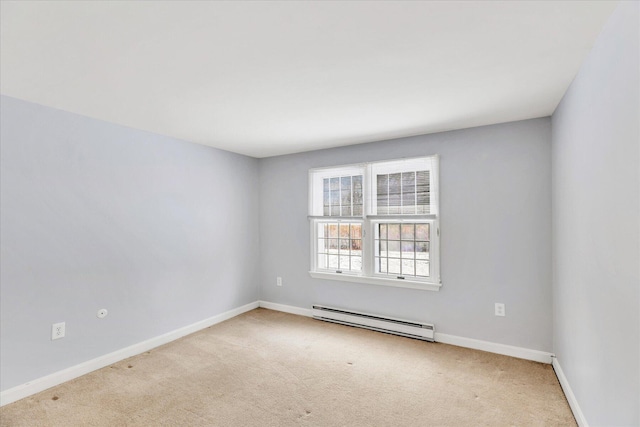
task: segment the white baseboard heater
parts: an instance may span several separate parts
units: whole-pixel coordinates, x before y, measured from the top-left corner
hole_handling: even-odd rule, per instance
[[[383,317],[371,314],[363,313],[317,305],[312,305],[312,317],[316,319],[351,326],[418,339],[429,341],[434,341],[434,324],[420,323],[392,318]]]

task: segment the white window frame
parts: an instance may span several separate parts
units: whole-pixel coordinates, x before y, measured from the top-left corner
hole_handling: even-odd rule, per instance
[[[441,288],[440,264],[439,185],[438,155],[415,158],[311,169],[309,173],[310,264],[310,276],[314,278],[389,286],[395,287],[437,291]],[[403,223],[430,223],[429,276],[424,278],[412,276],[401,278],[375,272],[374,257],[374,245],[375,227],[381,223]],[[421,170],[416,168],[424,167],[424,160],[428,160],[430,175],[430,214],[412,214],[376,215],[376,204],[375,183],[376,175],[382,173],[397,173],[402,171]],[[362,224],[362,272],[345,271],[339,272],[318,268],[318,225],[327,222],[356,222]],[[363,215],[347,217],[337,216],[323,216],[322,201],[323,193],[322,183],[324,178],[362,174],[363,178]]]

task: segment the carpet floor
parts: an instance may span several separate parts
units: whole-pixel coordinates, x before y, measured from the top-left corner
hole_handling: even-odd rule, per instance
[[[575,421],[551,366],[539,363],[443,344],[426,342],[319,321],[304,317],[263,309],[257,309],[181,339],[0,408],[0,426],[375,426],[575,426]]]

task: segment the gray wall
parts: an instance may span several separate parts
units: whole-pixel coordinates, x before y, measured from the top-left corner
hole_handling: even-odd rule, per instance
[[[551,178],[550,163],[551,123],[549,118],[518,122],[269,158],[260,160],[260,231],[262,300],[307,308],[318,303],[416,320],[434,322],[438,332],[545,351],[552,351],[551,326]],[[310,250],[309,237],[307,176],[309,168],[423,155],[440,154],[441,252],[442,289],[438,292],[313,279],[308,275]],[[507,317],[495,317],[494,302],[505,302]],[[283,287],[276,287],[276,276],[283,276]]]
[[[1,103],[1,295],[0,388],[4,390],[259,299],[258,275],[258,160],[99,121],[2,96]],[[50,341],[51,323],[66,321],[67,338]],[[102,321],[95,316],[99,308],[107,308],[110,314]]]
[[[553,116],[552,162],[553,166],[553,262],[554,352],[590,425],[640,425],[639,347],[640,343],[639,293],[640,285],[640,229],[639,123],[640,111],[639,60],[639,3],[625,1],[614,12]]]

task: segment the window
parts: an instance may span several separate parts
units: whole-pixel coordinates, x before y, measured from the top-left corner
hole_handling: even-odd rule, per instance
[[[317,253],[318,257],[317,267],[321,269],[341,273],[345,271],[360,272],[362,269],[362,224],[355,222],[330,222],[318,221]]]
[[[438,156],[425,157],[309,170],[309,214],[311,230],[311,272],[312,277],[434,290],[440,288],[439,263],[438,185]]]
[[[374,244],[375,252],[374,257],[376,273],[382,274],[395,275],[399,278],[413,277],[418,278],[429,278],[429,223],[377,223],[374,227]]]
[[[362,199],[362,175],[356,175],[354,176],[348,176],[323,178],[323,216],[361,216],[363,211]]]

